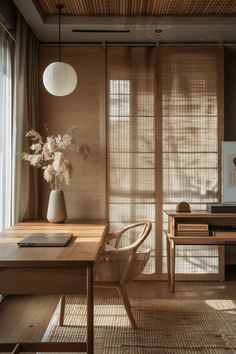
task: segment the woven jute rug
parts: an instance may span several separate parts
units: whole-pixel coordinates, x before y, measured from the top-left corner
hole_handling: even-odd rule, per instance
[[[137,354],[166,353],[171,354],[214,353],[218,354],[229,353],[236,353],[236,300],[185,300],[131,299],[134,316],[140,329],[136,330],[131,328],[125,310],[119,299],[109,299],[95,298],[94,330],[96,354]],[[86,341],[86,307],[84,298],[76,297],[67,297],[67,302],[65,314],[65,324],[62,328],[58,326],[59,305],[55,312],[44,336],[43,341]]]

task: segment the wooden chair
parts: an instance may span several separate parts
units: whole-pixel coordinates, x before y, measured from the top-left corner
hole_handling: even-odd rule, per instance
[[[147,249],[141,246],[144,241],[147,237],[151,230],[152,224],[148,221],[142,221],[127,226],[122,229],[105,236],[104,243],[100,249],[95,267],[94,275],[95,277],[95,287],[107,287],[116,288],[122,300],[130,322],[133,328],[137,328],[137,326],[133,316],[125,285],[129,283],[140,275],[147,264],[150,254],[150,249]],[[121,248],[122,235],[130,230],[142,226],[143,226],[141,231],[133,243]],[[65,296],[62,296],[61,301],[61,308],[59,324],[63,325],[64,320],[65,302]],[[113,241],[114,245],[109,244]]]

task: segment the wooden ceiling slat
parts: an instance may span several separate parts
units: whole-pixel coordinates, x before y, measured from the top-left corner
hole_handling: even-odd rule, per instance
[[[116,2],[115,2],[112,0],[106,0],[107,12],[109,15],[109,12],[114,13],[116,12]]]
[[[136,3],[136,12],[139,16],[140,12],[140,8],[142,7],[142,0],[138,0],[140,1]]]
[[[117,4],[117,9],[121,15],[124,15],[125,13],[125,0],[121,0],[121,2],[116,1],[118,2],[116,2]]]
[[[227,6],[228,8],[227,4],[227,0],[225,0],[222,4],[219,10],[220,12],[224,12],[227,11]]]
[[[143,11],[145,11],[145,1],[143,0],[142,1],[141,3],[139,15],[142,15]]]
[[[77,4],[77,2],[72,0],[73,1],[68,2],[67,0],[67,5],[69,12],[70,15],[76,15],[74,14],[79,12],[78,2]]]
[[[145,10],[146,10],[146,15],[151,15],[155,12],[159,11],[159,7],[160,3],[159,2],[155,0],[153,5],[152,3],[151,5],[150,1],[148,1],[147,6]]]
[[[135,6],[136,3],[137,2],[132,0],[128,2],[129,4],[129,15],[132,15],[132,12]]]
[[[108,8],[107,0],[103,1],[105,0],[99,0],[100,5],[102,10],[102,13],[105,13],[107,15],[109,13]]]
[[[166,12],[169,13],[171,12],[171,4],[172,6],[171,1],[168,1],[166,5]]]
[[[141,14],[140,13],[140,7],[142,2],[139,0],[139,2],[137,2],[135,6],[137,15]]]
[[[94,15],[93,6],[94,5],[90,2],[86,1],[84,4],[84,6],[87,10],[88,13],[92,15]]]
[[[199,5],[195,2],[190,10],[190,6],[188,6],[188,11],[191,11],[191,16],[193,12],[194,14],[198,6]]]
[[[211,9],[211,13],[213,13],[218,12],[219,14],[223,13],[223,11],[222,13],[223,9],[225,6],[226,4],[226,10],[227,12],[227,7],[229,6],[227,6],[225,1],[215,1],[215,7],[213,3]]]
[[[173,13],[174,15],[178,14],[180,5],[181,5],[181,3],[175,2],[175,4],[171,6],[173,6]]]
[[[183,13],[187,13],[189,10],[189,5],[188,0],[185,0],[184,3],[183,9]]]
[[[149,0],[144,4],[147,6],[144,6],[144,10],[143,10],[146,16],[147,15],[151,14],[151,8],[152,6],[150,0]]]
[[[78,0],[80,1],[74,0],[75,4],[76,2],[79,7],[80,13],[80,15],[85,15],[86,13],[86,11],[84,7],[84,3],[83,0]]]
[[[85,14],[83,7],[83,5],[80,0],[78,3],[80,9],[80,13],[81,15]],[[76,1],[75,0],[75,2],[76,2]]]
[[[196,1],[193,5],[192,3],[192,7],[189,3],[188,8],[187,12],[188,11],[189,11],[191,16],[193,13],[197,13],[199,5]]]
[[[160,14],[164,14],[165,12],[166,6],[167,6],[169,1],[167,0],[165,1],[163,1],[159,3],[159,5],[160,11],[159,9],[160,13]],[[154,15],[154,13],[156,12],[152,11],[152,15]]]
[[[207,3],[203,4],[201,0],[199,3],[199,5],[197,9],[197,13],[204,13],[205,11],[205,9],[208,4]],[[212,1],[213,2],[218,0],[210,0],[209,3],[209,7],[210,9],[212,5]],[[206,13],[207,15],[207,12]]]
[[[82,6],[81,1],[77,2],[76,0],[73,2],[76,2],[79,8],[80,12],[79,14],[82,15],[83,13],[83,4]]]
[[[95,4],[96,4],[96,10],[97,14],[101,15],[103,14],[107,15],[105,10],[104,3],[105,5],[105,1],[98,0]]]
[[[166,6],[167,5],[169,0],[164,1],[160,2],[160,14],[163,15],[164,15]],[[154,13],[153,14],[154,16]]]
[[[129,15],[130,3],[129,1],[125,0],[125,15]]]
[[[92,11],[94,16],[95,15],[100,15],[99,10],[101,10],[101,9],[98,4],[97,1],[94,1],[91,5]]]
[[[126,0],[125,3],[125,15],[127,15],[128,17],[130,9],[131,5],[130,1],[128,1]]]
[[[83,8],[81,4],[81,1],[79,1],[73,0],[73,1],[70,6],[70,10],[72,14],[73,12],[73,15],[82,15],[83,13]]]
[[[232,15],[236,13],[236,3],[234,4],[232,4],[231,8],[229,10],[229,14]]]
[[[40,0],[38,5],[42,8],[42,10],[45,15],[55,13],[53,12],[54,10],[53,6],[52,4],[50,0],[50,2],[48,1],[44,1]]]
[[[206,14],[209,15],[213,14],[215,10],[216,11],[217,11],[219,4],[218,5],[218,0],[211,0],[211,1],[208,7],[206,6],[207,8],[204,9]]]
[[[130,5],[130,9],[132,9],[136,14],[137,12],[137,5],[138,1],[133,2],[132,0],[131,0]]]
[[[202,3],[201,6],[201,8],[197,10],[200,12],[202,11],[204,15],[205,14],[206,15],[211,13],[212,9],[213,6],[213,9],[216,5],[217,0],[210,0],[209,2],[205,4],[205,7]]]
[[[141,0],[139,12],[140,17],[144,11],[145,13],[145,1],[143,0]]]
[[[33,0],[37,5],[45,16],[53,15],[57,14],[57,10],[54,6],[59,2],[65,3],[65,8],[63,9],[63,13],[74,16],[78,15],[81,16],[105,16],[109,15],[126,16],[146,15],[159,16],[166,15],[173,16],[188,15],[192,16],[196,15],[209,16],[215,15],[216,16],[236,16],[236,0]]]

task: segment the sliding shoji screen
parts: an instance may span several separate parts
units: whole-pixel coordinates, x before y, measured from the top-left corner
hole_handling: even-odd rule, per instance
[[[125,225],[140,220],[147,219],[153,222],[153,229],[144,246],[151,248],[152,254],[145,272],[150,273],[155,272],[155,119],[154,115],[155,69],[155,48],[111,47],[107,50],[107,110],[108,122],[107,126],[108,138],[107,154],[108,176],[108,184],[107,189],[110,229],[115,230],[121,228]],[[128,238],[136,238],[136,234],[130,234]]]
[[[174,210],[178,202],[183,201],[190,203],[192,210],[205,210],[207,203],[219,202],[220,198],[220,143],[223,138],[223,52],[222,48],[190,47],[162,47],[159,52],[159,85],[161,100],[162,130],[162,170],[163,192],[163,209]],[[220,257],[218,247],[206,246],[178,246],[176,252],[176,273],[187,274],[198,274],[203,278],[219,274]],[[165,239],[163,236],[163,251],[162,260],[163,272],[166,273],[166,248]],[[165,225],[167,221],[165,214],[163,215]]]

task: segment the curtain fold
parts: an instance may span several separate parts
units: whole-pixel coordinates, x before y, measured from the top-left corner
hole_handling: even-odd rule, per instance
[[[11,225],[11,212],[12,200],[11,196],[12,158],[12,143],[11,145],[12,137],[12,91],[13,69],[12,61],[13,55],[13,44],[12,40],[0,25],[0,197],[1,195],[0,204],[0,230],[3,230],[7,228]],[[0,304],[5,296],[0,293]]]
[[[12,171],[11,167],[12,161],[12,143],[11,145],[12,137],[12,80],[13,68],[12,64],[13,52],[13,44],[11,39],[2,27],[0,25],[0,193],[1,197],[0,202],[0,231],[10,226],[11,222],[11,181]]]
[[[31,129],[38,130],[38,40],[20,14],[18,12],[17,17],[16,38],[14,68],[14,93],[13,116],[13,180],[12,186],[14,203],[12,221],[13,224],[24,219],[36,219],[38,215],[38,193],[37,170],[29,167],[21,158],[21,152],[29,150],[28,140],[25,137],[26,132]]]

